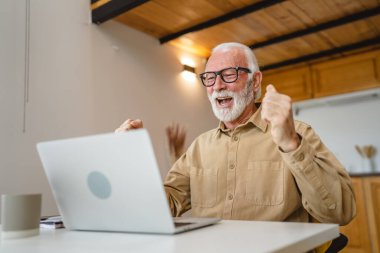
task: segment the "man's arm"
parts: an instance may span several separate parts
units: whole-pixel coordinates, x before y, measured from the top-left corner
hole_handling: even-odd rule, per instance
[[[299,146],[296,150],[287,153],[280,152],[285,162],[291,171],[301,192],[303,206],[309,213],[320,222],[335,223],[342,225],[348,224],[356,215],[356,203],[350,178],[347,172],[334,155],[330,152],[310,126],[304,123],[297,122],[297,131],[302,138]]]
[[[268,85],[266,93],[262,103],[262,118],[270,124],[273,141],[278,145],[281,155],[291,171],[301,192],[303,206],[312,216],[321,222],[325,222],[338,223],[342,225],[346,224],[351,221],[356,214],[356,205],[351,182],[349,175],[332,153],[328,150],[309,125],[299,123],[296,130],[293,118],[292,111],[291,100],[288,96],[278,93],[272,85]]]
[[[187,211],[191,209],[190,181],[189,171],[188,167],[187,158],[187,153],[186,153],[178,159],[168,173],[165,180],[164,185],[170,208],[173,216],[178,217]]]

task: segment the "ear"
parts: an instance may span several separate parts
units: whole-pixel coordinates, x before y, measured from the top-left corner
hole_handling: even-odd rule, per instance
[[[254,93],[257,93],[260,87],[261,87],[262,77],[262,73],[260,71],[256,71],[253,76],[253,89]]]

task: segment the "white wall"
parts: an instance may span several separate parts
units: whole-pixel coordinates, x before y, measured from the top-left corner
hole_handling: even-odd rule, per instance
[[[161,170],[161,175],[165,175],[169,167],[164,129],[170,122],[178,122],[184,125],[188,131],[187,145],[200,133],[216,126],[217,122],[214,118],[202,85],[197,81],[186,81],[180,76],[181,68],[181,52],[168,45],[159,45],[157,40],[113,21],[98,26],[90,24],[89,0],[68,0],[62,1],[36,0],[30,1],[30,44],[29,99],[24,109],[25,38],[25,15],[26,1],[0,0],[0,193],[20,193],[43,192],[43,215],[57,214],[57,210],[34,145],[39,141],[100,133],[111,132],[128,117],[143,119],[146,127],[150,132]],[[189,55],[198,64],[197,70],[202,71],[203,60]],[[25,133],[23,130],[25,114]]]
[[[311,124],[323,141],[337,157],[350,173],[359,173],[363,172],[363,160],[355,149],[355,145],[363,146],[366,145],[372,145],[378,150],[374,158],[374,163],[376,171],[380,173],[380,97],[376,99],[369,99],[363,100],[358,98],[351,99],[346,103],[339,103],[335,105],[322,105],[301,110],[295,118]],[[339,99],[346,96],[334,96],[332,101]],[[304,104],[309,104],[314,101],[308,101]],[[316,100],[317,101],[322,100],[323,102],[327,98]]]

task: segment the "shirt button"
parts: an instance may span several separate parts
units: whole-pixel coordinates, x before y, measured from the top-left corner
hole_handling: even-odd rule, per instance
[[[303,161],[305,157],[306,156],[302,153],[300,154],[296,157],[297,162],[298,161]]]
[[[234,141],[238,141],[239,138],[236,136],[234,136],[233,139]]]
[[[229,168],[232,170],[236,167],[235,166],[234,164],[230,164]]]
[[[228,197],[229,200],[232,200],[233,199],[233,195],[231,194],[229,194]]]
[[[335,210],[336,208],[336,204],[334,203],[335,204],[331,204],[328,208],[331,210]]]

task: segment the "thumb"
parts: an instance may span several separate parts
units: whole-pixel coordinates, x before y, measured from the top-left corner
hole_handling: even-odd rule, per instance
[[[143,126],[142,120],[138,119],[134,120],[131,122],[130,123],[133,127],[140,128],[144,127]]]
[[[273,85],[271,84],[270,84],[266,87],[266,91],[269,92],[276,92],[277,91]]]

